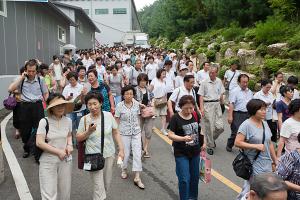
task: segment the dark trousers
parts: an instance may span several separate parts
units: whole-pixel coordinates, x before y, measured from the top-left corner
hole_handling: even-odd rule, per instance
[[[28,141],[31,135],[32,131],[33,128],[37,129],[38,127],[39,122],[44,116],[44,111],[43,106],[41,101],[33,103],[22,102],[20,106],[19,118],[20,126],[20,130],[22,141],[24,145],[23,147],[25,152],[30,152],[30,146],[28,145]]]
[[[267,122],[272,134],[271,141],[276,142],[277,142],[277,124],[274,120],[274,122],[271,120],[267,120]]]
[[[20,127],[20,122],[19,118],[21,117],[19,117],[20,113],[20,102],[17,102],[17,104],[13,111],[13,125],[15,129],[19,129]]]
[[[232,148],[234,145],[235,140],[239,127],[245,120],[249,118],[249,116],[247,112],[245,112],[233,111],[233,120],[231,124],[231,134],[229,138],[228,139],[227,143],[227,147]]]

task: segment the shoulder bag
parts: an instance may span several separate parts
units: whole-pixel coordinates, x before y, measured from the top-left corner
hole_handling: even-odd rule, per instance
[[[242,178],[245,180],[249,180],[253,172],[253,164],[245,153],[244,150],[241,150],[232,163],[233,169],[238,177]],[[265,128],[263,123],[262,122],[263,130],[263,137],[262,144],[264,144],[265,138]],[[253,161],[254,162],[258,157],[260,153],[260,151],[258,151]]]
[[[229,82],[226,84],[225,85],[225,90],[229,90],[229,88],[230,84],[236,73],[236,71],[235,71]]]

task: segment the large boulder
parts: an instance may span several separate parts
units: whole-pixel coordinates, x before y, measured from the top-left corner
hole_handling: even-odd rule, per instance
[[[210,44],[209,44],[207,48],[209,49],[207,50],[211,50],[214,49],[215,45],[218,45],[216,44],[218,43],[214,42]]]
[[[187,37],[185,37],[185,40],[183,44],[182,45],[183,48],[182,48],[184,52],[185,54],[187,50],[187,47],[191,45],[192,41],[192,40]]]
[[[230,48],[228,48],[225,52],[224,57],[226,58],[230,58],[235,57],[235,55],[234,51]]]
[[[274,56],[277,55],[279,55],[282,50],[288,47],[288,44],[286,43],[275,43],[277,44],[272,44],[267,47],[267,53]]]
[[[219,52],[217,52],[215,56],[215,59],[217,63],[220,63],[222,59],[222,54]]]
[[[204,62],[208,61],[207,57],[205,53],[200,53],[198,56],[199,62],[200,60],[200,64],[201,66]]]
[[[254,65],[256,62],[256,50],[249,50],[243,49],[239,49],[237,55],[237,56],[239,59],[240,64],[243,68],[244,67],[248,65]]]

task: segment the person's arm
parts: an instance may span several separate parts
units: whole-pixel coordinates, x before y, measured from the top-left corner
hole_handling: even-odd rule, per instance
[[[111,91],[109,91],[109,99],[111,107],[111,113],[114,113],[115,111],[115,105],[113,96]]]
[[[116,143],[117,143],[118,149],[119,150],[118,157],[121,157],[123,161],[124,157],[124,148],[121,138],[120,134],[118,129],[112,129],[112,131],[113,137]]]
[[[153,91],[154,87],[154,86],[155,85],[151,84],[148,86],[148,89],[151,93]],[[150,82],[152,83],[154,81]]]
[[[66,152],[68,156],[72,154],[73,150],[73,147],[72,134],[73,133],[69,132],[67,137],[67,141]]]
[[[233,120],[233,114],[234,106],[231,102],[229,105],[228,114],[228,115],[227,119],[229,124],[231,124]]]
[[[278,141],[277,154],[277,158],[278,160],[281,156],[284,145],[287,140],[287,138],[280,136],[279,143]]]
[[[272,160],[275,165],[277,165],[277,159],[274,146],[272,141],[270,141],[269,144],[270,152]]]
[[[181,136],[175,135],[175,133],[171,131],[169,131],[168,134],[168,138],[173,141],[178,142],[189,142],[193,140],[193,139],[192,137],[188,135],[184,136]]]
[[[76,134],[76,138],[78,142],[81,142],[87,139],[96,129],[96,125],[95,123],[92,127],[91,125],[91,123],[86,131],[80,132]]]
[[[174,114],[173,107],[173,102],[169,99],[167,102],[168,110],[171,118]]]
[[[282,124],[283,123],[282,120],[282,113],[277,113],[278,119],[278,129],[281,130]]]
[[[25,74],[26,74],[25,72],[20,76],[12,83],[10,85],[8,88],[8,92],[11,93],[18,89],[19,85],[21,85],[22,82],[25,78]]]
[[[271,91],[272,94],[276,96],[276,91],[278,86],[278,82],[279,81],[275,80],[272,86],[270,91]]]
[[[289,181],[285,181],[285,182],[287,185],[289,190],[300,192],[300,185],[295,184]]]
[[[252,149],[260,151],[265,151],[265,147],[264,144],[253,144],[246,142],[245,141],[246,136],[239,132],[236,137],[234,144],[237,147],[243,149]]]
[[[66,153],[65,149],[59,149],[52,146],[45,142],[45,135],[37,134],[36,137],[36,143],[37,147],[38,147],[44,151],[48,152],[48,153],[58,156],[62,161],[65,158],[66,154]]]
[[[200,108],[200,112],[203,118],[204,116],[204,103],[203,96],[200,95],[199,98],[199,102],[200,106],[199,104]]]

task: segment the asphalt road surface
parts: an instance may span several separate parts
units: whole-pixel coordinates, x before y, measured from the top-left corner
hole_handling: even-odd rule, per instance
[[[142,179],[146,189],[142,190],[136,187],[133,183],[133,174],[130,173],[128,179],[124,180],[120,178],[120,170],[116,165],[114,166],[112,183],[107,195],[109,200],[136,200],[140,199],[149,200],[173,200],[178,199],[178,189],[174,158],[170,144],[167,143],[167,138],[154,133],[152,137],[150,150],[151,158],[146,159],[143,163]],[[228,153],[225,149],[227,138],[230,133],[230,129],[227,123],[225,123],[225,132],[220,136],[216,142],[217,147],[214,155],[209,157],[212,161],[213,174],[211,183],[206,184],[200,181],[199,188],[199,199],[208,200],[234,200],[243,182],[240,178],[236,177],[232,169],[231,164],[238,150],[234,149],[232,153]],[[22,158],[23,151],[21,141],[13,138],[14,130],[12,126],[12,121],[10,120],[6,128],[7,136],[17,158],[25,177],[32,196],[34,200],[40,199],[40,195],[38,173],[38,165],[34,163],[33,157],[25,159]],[[72,200],[88,200],[92,199],[92,186],[88,172],[84,172],[77,169],[77,151],[75,150],[73,156],[72,188],[71,197]],[[7,179],[0,187],[0,200],[17,200],[19,197],[12,178],[11,178],[6,163],[6,171]],[[225,114],[224,116],[224,122],[226,122]]]

